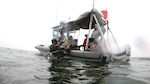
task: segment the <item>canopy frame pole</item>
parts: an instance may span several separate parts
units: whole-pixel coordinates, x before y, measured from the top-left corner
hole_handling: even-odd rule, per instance
[[[107,40],[108,46],[110,46],[109,41],[109,28],[107,24]],[[109,52],[111,52],[111,49],[109,49]]]
[[[88,48],[89,38],[92,25],[93,19],[94,14],[91,14],[89,25],[89,30],[86,42],[85,50],[89,49]]]
[[[96,15],[93,15],[96,22],[98,26],[98,30],[100,31],[101,36],[104,41],[104,46],[105,46],[108,53],[109,53],[108,49],[106,45],[106,41],[105,41],[103,33],[99,23],[96,17]]]
[[[80,30],[79,28],[78,38],[76,39],[79,39],[80,35]]]

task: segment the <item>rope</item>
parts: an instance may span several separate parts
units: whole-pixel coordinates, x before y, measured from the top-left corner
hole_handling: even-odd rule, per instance
[[[50,52],[52,53],[56,53],[60,51],[61,50],[57,50],[55,51]]]
[[[119,47],[115,38],[111,30],[110,31],[110,27],[109,30],[111,34],[116,45],[118,50],[120,51]]]

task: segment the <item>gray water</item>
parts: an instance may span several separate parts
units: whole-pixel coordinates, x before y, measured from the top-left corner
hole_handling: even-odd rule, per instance
[[[150,84],[150,58],[141,58],[131,57],[130,61],[128,63],[124,63],[114,62],[104,66],[100,66],[99,63],[88,62],[71,60],[55,61],[49,61],[48,58],[40,55],[39,52],[35,52],[19,50],[12,49],[6,48],[0,48],[0,84]]]

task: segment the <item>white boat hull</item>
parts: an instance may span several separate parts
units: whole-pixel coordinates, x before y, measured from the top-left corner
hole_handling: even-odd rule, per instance
[[[130,46],[126,46],[125,51],[122,51],[126,53],[124,53],[120,52],[123,54],[118,53],[116,54],[107,54],[103,55],[105,54],[102,55],[98,54],[100,53],[88,51],[78,50],[71,50],[69,54],[69,57],[73,56],[74,57],[84,58],[91,59],[100,59],[101,56],[107,57],[106,58],[106,60],[109,61],[121,61],[126,62],[130,60],[130,55],[131,53]],[[49,53],[49,47],[44,45],[39,45],[34,48],[38,49],[43,56],[47,56],[52,53]]]
[[[47,56],[49,51],[49,46],[45,45],[38,45],[34,47],[39,50],[40,54],[44,56]]]
[[[69,55],[80,57],[89,58],[99,58],[100,57],[99,53],[89,51],[77,50],[71,50]]]

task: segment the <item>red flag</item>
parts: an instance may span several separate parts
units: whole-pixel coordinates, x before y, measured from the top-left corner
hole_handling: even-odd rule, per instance
[[[108,16],[107,10],[103,10],[101,11],[105,20],[109,17]]]

